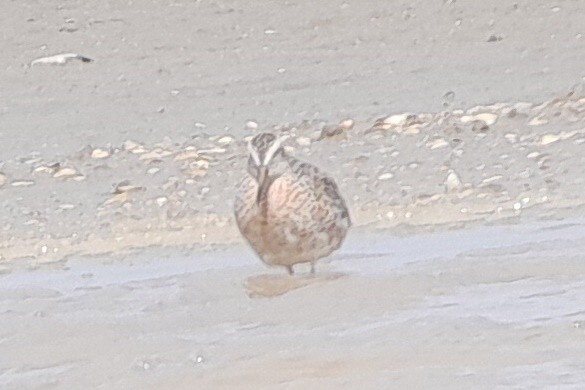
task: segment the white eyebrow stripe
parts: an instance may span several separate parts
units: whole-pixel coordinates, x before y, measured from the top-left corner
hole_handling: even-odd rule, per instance
[[[254,148],[252,147],[251,142],[248,142],[248,149],[249,153],[258,167],[259,166],[261,165],[260,159],[258,154]]]
[[[271,146],[267,151],[265,156],[264,163],[265,167],[267,165],[273,157],[276,152],[280,147],[283,141],[287,139],[289,137],[287,136],[284,136],[277,138]]]

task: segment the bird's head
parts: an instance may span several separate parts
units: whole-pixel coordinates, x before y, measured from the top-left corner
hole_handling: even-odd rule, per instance
[[[247,170],[250,175],[255,179],[258,184],[257,202],[259,203],[263,195],[266,194],[274,179],[282,174],[287,165],[285,152],[282,143],[287,137],[285,136],[278,137],[273,134],[267,133],[260,133],[251,140],[248,145],[248,150],[249,154]]]

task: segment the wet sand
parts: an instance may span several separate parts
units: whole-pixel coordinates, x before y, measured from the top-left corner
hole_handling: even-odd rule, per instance
[[[71,389],[314,388],[546,388],[581,389],[584,379],[583,248],[585,201],[583,170],[585,159],[584,6],[578,2],[506,1],[355,1],[285,2],[206,1],[102,2],[91,0],[59,3],[3,2],[0,12],[5,37],[0,62],[0,271],[0,389]],[[301,273],[293,278],[263,266],[242,242],[231,216],[234,189],[244,173],[247,138],[261,130],[290,134],[286,151],[319,166],[334,177],[347,200],[355,226],[342,250],[319,264],[317,277]],[[93,61],[71,60],[59,66],[37,60],[62,53],[77,53]]]
[[[115,256],[79,257],[60,265],[5,275],[0,290],[1,335],[0,386],[5,389],[94,388],[123,389],[260,388],[319,388],[326,387],[359,388],[578,388],[585,379],[584,337],[585,315],[582,305],[585,294],[583,254],[585,225],[583,218],[393,237],[384,232],[354,232],[341,252],[320,266],[315,277],[302,273],[292,278],[277,270],[267,273],[248,249],[234,245],[207,252],[145,249],[124,257]],[[246,284],[264,284],[264,296],[246,293]]]

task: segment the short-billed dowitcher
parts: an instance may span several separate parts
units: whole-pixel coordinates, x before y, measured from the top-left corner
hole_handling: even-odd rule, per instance
[[[312,274],[317,260],[327,256],[340,247],[351,224],[349,214],[345,203],[334,180],[309,163],[303,162],[287,154],[281,144],[284,139],[268,133],[262,133],[255,136],[248,144],[249,157],[247,167],[247,175],[238,190],[235,202],[235,216],[240,231],[261,259],[268,265],[285,267],[289,274],[293,274],[293,265],[301,263],[310,263]]]

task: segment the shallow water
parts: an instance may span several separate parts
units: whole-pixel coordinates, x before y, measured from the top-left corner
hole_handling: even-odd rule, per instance
[[[124,256],[73,258],[60,268],[22,269],[0,276],[0,387],[9,389],[44,388],[97,388],[120,389],[218,387],[271,388],[278,384],[288,388],[321,388],[325,386],[375,388],[576,388],[585,381],[585,303],[584,219],[548,221],[399,237],[393,237],[386,231],[354,231],[338,254],[319,265],[316,278],[302,273],[291,279],[281,270],[268,271],[244,245],[203,252],[156,247]],[[271,284],[263,286],[267,297],[251,299],[245,292],[250,283],[278,283],[284,290],[270,296]]]

